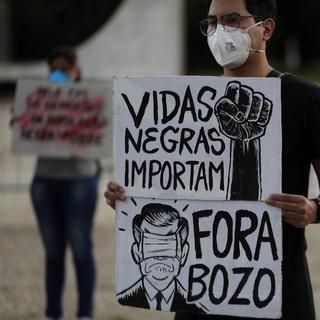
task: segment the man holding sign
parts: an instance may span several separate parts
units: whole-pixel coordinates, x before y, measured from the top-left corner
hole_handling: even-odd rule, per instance
[[[208,17],[201,22],[201,30],[207,38],[210,49],[215,59],[223,68],[225,77],[281,77],[282,123],[282,194],[271,194],[265,202],[270,205],[282,209],[283,221],[283,276],[282,319],[299,320],[306,319],[311,320],[315,319],[312,291],[305,255],[306,245],[304,228],[309,224],[319,222],[319,199],[307,199],[309,170],[311,163],[320,179],[320,141],[318,137],[318,131],[320,115],[320,89],[316,86],[289,74],[283,74],[275,70],[270,66],[265,52],[267,43],[272,37],[275,27],[276,5],[275,0],[212,0]],[[233,160],[229,175],[231,174],[230,199],[259,199],[259,171],[252,172],[252,163],[259,163],[258,141],[268,122],[272,107],[268,100],[258,93],[249,90],[231,82],[226,91],[225,97],[215,105],[215,113],[222,133],[232,140],[231,145]],[[114,182],[110,182],[105,193],[107,203],[115,209],[115,200],[126,200],[124,188]],[[177,312],[175,320],[190,319],[194,320],[211,319],[235,319],[239,317],[185,313]],[[246,106],[242,100],[251,95],[254,103]],[[248,185],[254,184],[255,194],[248,194]],[[235,175],[237,184],[231,183]],[[241,144],[240,140],[247,142]]]

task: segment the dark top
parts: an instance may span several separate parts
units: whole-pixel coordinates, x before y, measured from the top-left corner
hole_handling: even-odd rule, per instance
[[[286,73],[282,78],[281,92],[282,108],[282,131],[283,135],[282,160],[282,187],[284,193],[297,194],[303,195],[307,197],[310,167],[312,159],[320,159],[320,87],[294,76]],[[315,319],[312,291],[305,254],[306,249],[305,230],[296,228],[285,223],[283,225],[283,319],[306,319],[311,320]]]
[[[297,194],[307,196],[308,192],[309,172],[312,159],[320,159],[320,87],[290,74],[281,75],[282,128],[282,189],[283,193]],[[284,222],[283,227],[283,319],[288,320],[315,320],[315,315],[312,290],[307,263],[305,255],[306,247],[305,230],[296,228]],[[218,319],[244,319],[241,317],[234,317],[177,313],[175,319],[211,320]],[[279,72],[273,71],[267,76],[272,77],[279,77]]]

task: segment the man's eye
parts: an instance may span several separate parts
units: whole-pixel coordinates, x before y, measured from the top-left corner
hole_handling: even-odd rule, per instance
[[[235,27],[239,25],[239,17],[237,16],[225,16],[223,20],[223,24],[227,26],[235,26]]]
[[[210,32],[214,31],[216,29],[217,25],[217,24],[216,20],[208,20],[207,32],[209,33]]]
[[[210,27],[214,27],[212,28],[216,27],[216,21],[214,20],[209,20],[208,22],[208,26]]]

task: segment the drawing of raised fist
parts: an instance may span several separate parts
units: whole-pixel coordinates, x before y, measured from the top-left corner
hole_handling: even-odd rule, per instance
[[[219,123],[220,129],[223,134],[232,139],[243,141],[249,141],[260,137],[265,134],[266,127],[270,119],[272,111],[272,102],[259,92],[254,92],[254,90],[247,86],[242,85],[239,81],[232,81],[228,83],[224,96],[215,104],[215,114]]]
[[[260,139],[265,133],[272,114],[272,101],[268,99],[260,92],[256,92],[251,88],[242,84],[237,81],[232,81],[227,84],[225,95],[217,101],[214,108],[221,132],[226,136],[230,138],[230,160],[227,195],[226,200],[261,200],[262,189],[261,172],[261,152]]]

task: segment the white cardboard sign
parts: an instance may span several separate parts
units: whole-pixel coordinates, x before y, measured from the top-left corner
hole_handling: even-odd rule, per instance
[[[114,125],[116,180],[125,187],[129,195],[142,198],[147,194],[153,197],[165,199],[231,200],[264,200],[271,192],[281,192],[281,115],[280,80],[272,78],[183,77],[114,77]]]
[[[110,82],[84,82],[68,84],[55,84],[42,80],[34,80],[24,79],[18,81],[14,105],[14,113],[18,120],[14,124],[13,130],[12,149],[14,153],[26,153],[36,155],[62,158],[66,157],[75,156],[90,158],[96,158],[111,155],[112,145],[112,91]]]
[[[116,269],[116,286],[117,298],[120,304],[156,310],[190,312],[260,318],[281,318],[282,284],[281,264],[282,258],[281,215],[280,211],[261,202],[239,201],[207,201],[165,200],[145,198],[130,198],[125,202],[117,202],[117,223],[116,240],[117,246]],[[163,293],[157,309],[156,295],[159,291]]]
[[[262,318],[280,318],[282,303],[282,227],[281,210],[268,206],[263,201],[270,193],[281,192],[281,104],[279,79],[207,77],[121,77],[114,79],[114,140],[116,181],[125,187],[128,201],[117,203],[117,268],[117,298],[121,304],[155,310],[178,311]]]

